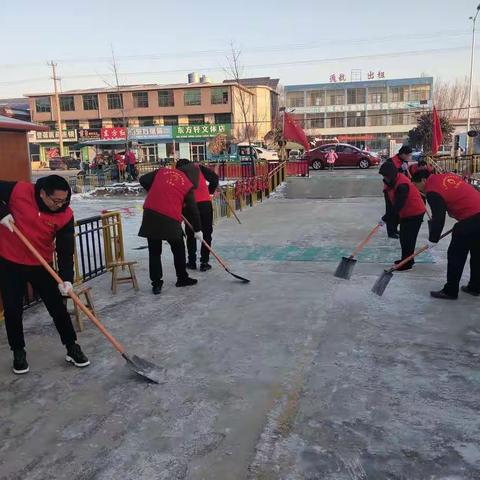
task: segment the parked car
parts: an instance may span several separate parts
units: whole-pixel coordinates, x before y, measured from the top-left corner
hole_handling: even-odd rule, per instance
[[[262,148],[258,147],[254,147],[257,153],[257,156],[259,160],[268,161],[278,161],[279,157],[277,152],[273,150],[269,150]]]
[[[49,159],[49,166],[50,170],[80,169],[81,162],[79,159],[72,157],[56,157]]]
[[[300,158],[302,155],[301,151],[293,149],[289,151],[288,160],[290,161],[294,161]]]
[[[334,144],[326,144],[306,152],[302,158],[308,159],[311,169],[318,170],[325,168],[326,164],[326,155],[329,150],[334,149],[338,156],[334,167],[357,167],[361,169],[367,169],[372,166],[378,166],[381,160],[375,155],[348,144],[336,143]]]

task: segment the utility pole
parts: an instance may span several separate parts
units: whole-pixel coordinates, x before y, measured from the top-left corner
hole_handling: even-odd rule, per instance
[[[60,156],[63,157],[64,155],[63,130],[62,132],[61,115],[60,108],[59,95],[56,81],[60,79],[56,75],[56,68],[57,64],[52,61],[48,64],[52,69],[52,77],[54,84],[55,107],[57,119],[58,136],[59,140],[60,150]]]
[[[477,17],[480,11],[480,3],[477,7],[476,14],[469,18],[472,22],[472,41],[471,52],[470,67],[469,90],[468,108],[467,117],[467,134],[470,130],[471,126],[471,109],[472,99],[473,79],[474,69],[475,47],[475,30]],[[473,153],[473,138],[467,136],[467,154]]]

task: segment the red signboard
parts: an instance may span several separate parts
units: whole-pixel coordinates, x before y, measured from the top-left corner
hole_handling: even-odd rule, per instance
[[[124,127],[115,127],[113,128],[102,128],[101,131],[101,139],[108,140],[118,140],[125,139],[126,141],[127,135],[127,129]]]
[[[356,135],[341,135],[337,136],[337,138],[339,142],[358,141],[367,141],[374,140],[376,136],[369,134],[360,134]]]

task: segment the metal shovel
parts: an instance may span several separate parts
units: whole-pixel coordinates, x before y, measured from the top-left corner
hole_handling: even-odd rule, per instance
[[[75,303],[109,341],[122,356],[126,360],[127,364],[132,370],[143,378],[155,383],[165,383],[165,373],[164,369],[160,369],[156,365],[135,355],[133,357],[127,354],[123,345],[114,338],[90,310],[86,307],[72,289],[68,294]],[[13,230],[29,250],[56,281],[58,284],[63,285],[63,281],[55,271],[33,246],[30,242],[14,224]]]

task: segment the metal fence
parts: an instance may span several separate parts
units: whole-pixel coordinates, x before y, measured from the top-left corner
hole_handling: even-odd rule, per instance
[[[73,193],[86,193],[95,189],[99,187],[104,187],[112,183],[112,177],[111,172],[102,173],[91,175],[80,175],[73,177],[69,177],[68,180]]]

